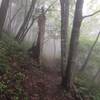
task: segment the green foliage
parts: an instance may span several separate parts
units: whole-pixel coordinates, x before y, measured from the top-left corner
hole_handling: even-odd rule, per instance
[[[100,86],[95,83],[94,81],[87,77],[89,75],[82,73],[84,74],[79,74],[77,78],[76,76],[76,82],[78,83],[77,86],[79,90],[80,95],[85,96],[89,96],[93,98],[95,99],[93,100],[100,100]]]
[[[15,57],[16,60],[20,62],[22,61],[20,60],[22,60],[27,56],[26,51],[27,50],[25,46],[26,45],[20,44],[16,41],[14,39],[12,36],[9,36],[4,34],[1,40],[0,41],[0,64],[5,64],[9,65],[9,60],[13,57]]]
[[[9,56],[14,55],[16,54],[16,55],[20,53],[18,52],[23,52],[25,48],[24,49],[23,45],[19,44],[18,42],[13,39],[13,37],[5,35],[4,35],[2,40],[5,45],[2,45],[7,48],[5,48],[6,50],[6,55],[8,56],[11,55]]]
[[[4,64],[0,64],[0,75],[2,75],[7,72],[8,68],[8,66]]]
[[[0,94],[5,92],[7,90],[7,86],[4,82],[0,82]]]
[[[97,71],[100,65],[100,55],[99,57],[100,53],[100,47],[99,43],[100,45],[99,39],[93,50],[88,63],[86,67],[86,70],[84,71],[86,71],[89,76],[90,74],[90,78],[91,76],[95,76],[94,75],[96,71],[96,69]],[[81,36],[80,41],[79,49],[79,53],[78,58],[79,56],[79,61],[82,65],[86,59],[87,56],[94,42],[97,35],[94,37],[83,36],[85,35]]]
[[[7,57],[8,58],[6,55],[7,47],[6,47],[4,42],[2,41],[0,41],[0,64],[4,64],[8,63]]]
[[[25,75],[24,74],[20,72],[14,73],[12,71],[8,73],[4,73],[6,74],[2,76],[2,80],[0,80],[1,81],[0,84],[0,95],[2,98],[2,95],[6,96],[4,95],[10,96],[8,97],[12,99],[10,100],[20,100],[20,98],[23,98],[21,97],[26,98],[27,98],[27,95],[24,90],[22,83],[24,81],[25,77]],[[27,99],[25,100],[30,100],[28,99]],[[0,100],[2,99],[1,97]]]
[[[12,100],[21,100],[19,99],[23,98],[23,100],[29,100],[26,93],[25,93],[22,83],[23,82],[25,78],[25,74],[19,71],[22,71],[13,67],[15,67],[15,64],[17,64],[16,67],[17,67],[21,66],[19,65],[25,63],[25,60],[28,56],[26,51],[26,47],[23,45],[18,43],[14,40],[12,36],[8,36],[4,34],[3,35],[3,36],[1,40],[0,41],[0,100],[4,100],[3,99],[2,97],[7,96]]]
[[[26,76],[22,73],[20,72],[16,74],[15,77],[17,80],[23,80],[25,77]]]

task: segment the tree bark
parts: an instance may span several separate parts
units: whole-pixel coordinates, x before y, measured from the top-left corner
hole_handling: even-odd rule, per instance
[[[67,54],[67,43],[68,33],[68,29],[69,15],[69,0],[60,0],[61,8],[61,74],[63,78],[64,74],[64,69],[66,65],[67,60],[67,56],[66,58]]]
[[[31,49],[33,58],[37,60],[36,61],[40,62],[40,57],[41,51],[43,48],[43,44],[45,31],[45,27],[46,19],[44,10],[42,7],[42,13],[38,18],[38,28],[39,28],[37,42],[35,46],[34,43]]]
[[[71,37],[70,44],[69,52],[68,59],[68,63],[67,63],[65,75],[62,81],[62,85],[68,90],[66,91],[70,91],[70,90],[72,87],[72,79],[73,75],[72,77],[72,72],[73,66],[74,68],[76,64],[76,60],[78,48],[79,43],[80,29],[82,21],[82,12],[84,0],[77,0],[76,5],[74,17],[73,25]]]
[[[35,20],[38,19],[38,18],[41,14],[40,15],[36,17],[32,16],[32,20],[29,26],[27,27],[22,35],[20,40],[18,41],[21,42],[22,42],[30,29],[34,23]],[[52,8],[52,4],[53,5],[57,2],[55,1],[43,12],[46,14],[50,8],[51,6]]]
[[[32,2],[29,10],[25,18],[23,23],[20,28],[15,38],[16,40],[20,42],[23,41],[23,40],[26,35],[26,33],[25,32],[31,19],[32,15],[33,12],[35,7],[36,1],[37,0],[32,0]],[[25,34],[25,35],[24,36],[24,34]]]
[[[9,5],[9,0],[2,0],[1,6],[0,9],[0,38],[2,35],[3,28],[5,21],[6,17]]]
[[[13,16],[10,20],[8,24],[8,30],[9,28],[16,17],[17,15],[23,7],[20,7]]]

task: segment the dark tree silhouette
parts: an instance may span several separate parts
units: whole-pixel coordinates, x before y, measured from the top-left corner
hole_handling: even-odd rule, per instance
[[[9,0],[2,0],[2,1],[0,9],[0,37],[1,37],[3,29],[3,28],[5,21],[8,9],[9,5]]]
[[[32,0],[32,2],[29,10],[25,18],[23,23],[20,28],[15,38],[16,40],[20,42],[23,41],[24,37],[26,36],[26,32],[25,32],[27,29],[30,21],[35,7],[36,1],[37,0]]]
[[[69,15],[69,0],[60,0],[61,8],[61,73],[63,78],[64,72],[64,68],[66,67],[67,57],[66,58],[67,54],[67,43],[68,29]]]
[[[76,64],[76,60],[78,48],[79,43],[80,29],[82,21],[82,12],[84,0],[77,0],[76,5],[74,17],[73,25],[71,37],[70,44],[69,52],[68,59],[68,63],[67,63],[65,75],[62,81],[62,85],[69,91],[72,87],[72,82],[73,84],[72,79],[72,72],[73,66],[74,68]]]

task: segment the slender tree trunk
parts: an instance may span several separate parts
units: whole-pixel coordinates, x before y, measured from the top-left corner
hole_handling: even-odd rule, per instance
[[[69,0],[60,0],[61,8],[61,73],[63,78],[64,73],[64,69],[66,65],[67,57],[66,58],[67,52],[67,47],[66,49],[67,45],[67,41],[68,31],[68,27],[69,13]]]
[[[78,48],[79,43],[80,29],[82,21],[82,14],[83,4],[84,0],[77,0],[76,5],[74,17],[73,25],[71,37],[70,46],[69,50],[68,63],[67,63],[65,75],[62,81],[62,84],[69,92],[72,86],[72,72],[73,66],[74,68],[76,64],[76,60]]]
[[[39,16],[35,17],[33,16],[32,20],[29,26],[27,27],[26,28],[23,34],[22,35],[20,40],[18,41],[21,42],[22,42],[27,34],[27,33],[34,23],[35,20],[38,19]],[[46,9],[44,13],[46,14],[47,12],[50,8],[50,6],[51,8],[54,3],[55,5],[55,2],[53,2],[47,9],[47,11]]]
[[[6,18],[7,12],[9,5],[9,0],[2,0],[1,6],[0,9],[0,37],[1,37],[3,29],[4,23]]]
[[[15,38],[17,41],[21,42],[24,38],[26,35],[25,31],[26,31],[27,28],[32,16],[32,14],[34,10],[36,2],[36,0],[32,0],[32,2],[29,10],[25,18],[23,23],[18,32]],[[24,34],[25,33],[25,36]]]
[[[11,4],[12,6],[12,1],[9,2],[9,3],[8,16],[9,22],[11,19],[12,11],[12,7]],[[7,31],[10,32],[11,32],[11,24],[9,24],[8,28],[7,26]]]
[[[28,8],[28,0],[25,0],[25,10],[24,19],[26,17]]]
[[[53,38],[54,46],[54,55],[53,59],[56,61],[56,38]],[[56,65],[55,63],[54,66]]]
[[[20,11],[23,7],[20,7],[13,16],[10,20],[10,22],[8,24],[8,30],[9,28],[12,24],[12,23]]]
[[[96,39],[93,44],[85,60],[85,61],[80,70],[80,72],[83,72],[85,69],[88,63],[92,53],[95,46],[99,38],[100,34],[100,31],[99,33],[96,38]]]

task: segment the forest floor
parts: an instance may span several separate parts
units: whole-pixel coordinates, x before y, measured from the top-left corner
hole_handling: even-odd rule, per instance
[[[31,69],[31,68],[25,71],[25,73],[26,77],[24,81],[24,87],[26,92],[27,90],[27,93],[30,99],[28,100],[77,100],[75,99],[74,98],[70,93],[65,93],[67,92],[63,90],[60,84],[61,84],[61,76],[58,74],[60,73],[49,68],[42,68],[42,65],[41,68],[35,68]]]
[[[59,71],[53,69],[53,68],[41,66],[37,64],[39,63],[33,62],[35,61],[29,62],[32,60],[24,61],[24,63],[18,64],[17,63],[15,59],[15,62],[11,62],[11,66],[12,66],[8,73],[5,74],[1,77],[0,78],[0,96],[0,100],[94,100],[95,99],[89,99],[89,96],[87,95],[86,94],[85,99],[83,99],[84,97],[81,95],[80,94],[74,83],[73,87],[70,92],[67,92],[61,85],[61,77],[60,72],[57,72]]]

